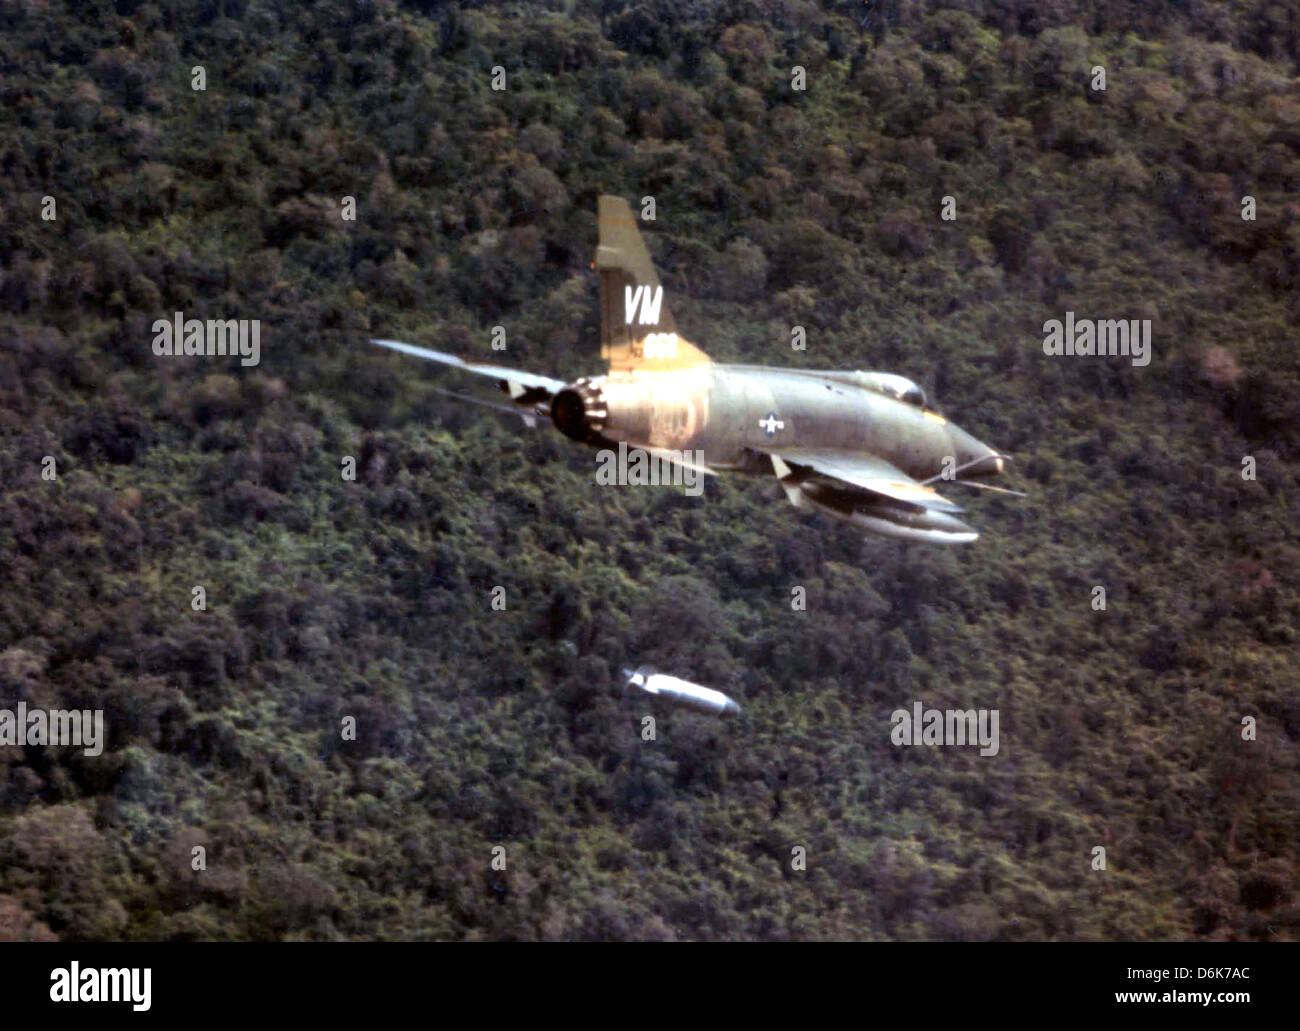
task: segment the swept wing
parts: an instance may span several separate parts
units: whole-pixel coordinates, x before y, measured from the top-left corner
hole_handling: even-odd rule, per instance
[[[961,507],[945,498],[932,488],[920,483],[887,461],[873,455],[829,449],[791,447],[765,450],[769,457],[778,458],[794,469],[803,481],[811,477],[830,482],[830,486],[849,487],[929,510],[948,513],[961,512]]]

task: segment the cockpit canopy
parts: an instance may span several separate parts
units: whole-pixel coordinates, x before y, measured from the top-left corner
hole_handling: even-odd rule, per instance
[[[855,377],[861,385],[919,408],[926,408],[926,395],[919,385],[907,378],[896,374],[876,372],[856,372]]]

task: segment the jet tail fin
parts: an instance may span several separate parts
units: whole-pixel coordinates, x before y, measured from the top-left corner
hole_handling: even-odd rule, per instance
[[[598,201],[599,242],[594,265],[600,274],[602,357],[609,362],[609,372],[640,371],[671,371],[710,364],[708,356],[678,334],[671,310],[629,204],[622,198],[604,195]]]

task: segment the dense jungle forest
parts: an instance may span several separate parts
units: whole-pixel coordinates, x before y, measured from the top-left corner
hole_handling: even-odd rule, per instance
[[[846,939],[1295,940],[1299,935],[1300,545],[1294,522],[1300,443],[1300,11],[1292,0],[870,0],[557,0],[547,3],[0,0],[0,707],[103,709],[106,740],[100,756],[75,747],[0,747],[0,939]],[[379,335],[564,378],[600,372],[595,198],[655,199],[644,230],[682,332],[718,361],[896,372],[922,383],[936,409],[1016,457],[1009,481],[1029,497],[960,496],[980,540],[954,549],[880,540],[790,506],[774,480],[711,477],[701,498],[675,488],[593,487],[593,454],[555,433],[437,393],[492,387],[368,344]],[[893,746],[890,713],[913,705],[1000,710],[1000,751]],[[1066,316],[1151,320],[1152,359],[1046,356],[1043,325]],[[186,318],[260,320],[260,361],[155,355],[153,322]],[[729,693],[745,711],[726,722],[621,693],[619,669],[643,662]]]

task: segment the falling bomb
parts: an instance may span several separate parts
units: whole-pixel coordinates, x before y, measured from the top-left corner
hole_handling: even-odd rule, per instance
[[[706,714],[728,717],[740,714],[741,710],[737,703],[722,692],[667,675],[648,671],[643,668],[635,671],[624,670],[628,688],[635,688],[660,698],[672,704]]]

